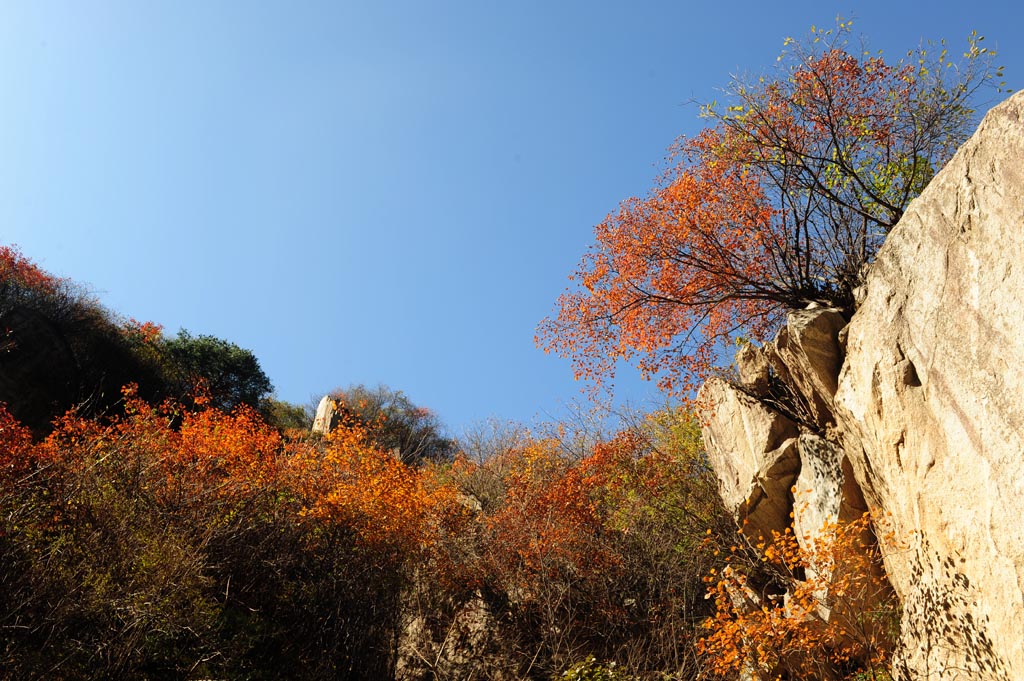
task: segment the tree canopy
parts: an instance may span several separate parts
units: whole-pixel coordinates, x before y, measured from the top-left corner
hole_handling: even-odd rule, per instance
[[[193,394],[197,389],[206,390],[213,405],[225,412],[243,404],[253,407],[258,406],[261,400],[270,394],[273,388],[270,380],[262,370],[258,360],[252,352],[233,343],[210,335],[193,336],[186,330],[182,329],[177,336],[164,341],[162,350],[174,381],[183,396]]]
[[[555,315],[540,322],[537,340],[545,349],[572,358],[576,375],[600,384],[613,377],[618,360],[636,361],[643,375],[678,395],[688,392],[712,370],[721,347],[740,335],[762,341],[777,328],[784,312],[818,301],[853,312],[854,293],[879,248],[908,205],[969,134],[974,121],[973,99],[979,88],[1001,74],[979,36],[972,34],[962,60],[952,62],[944,43],[909,52],[907,58],[890,64],[879,54],[849,50],[850,23],[839,21],[835,30],[813,30],[805,41],[788,40],[772,77],[734,78],[727,88],[725,102],[704,104],[702,114],[711,124],[697,136],[680,139],[672,149],[668,168],[648,196],[627,199],[596,228],[596,241],[570,279],[576,283],[558,299]]]

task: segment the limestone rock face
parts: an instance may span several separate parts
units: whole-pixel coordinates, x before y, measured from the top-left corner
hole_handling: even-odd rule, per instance
[[[746,343],[736,353],[735,363],[738,371],[740,385],[754,395],[761,397],[765,396],[769,393],[770,385],[770,367],[767,355],[762,348],[758,348],[754,344]]]
[[[798,429],[793,422],[723,380],[711,379],[703,386],[699,398],[706,407],[704,437],[710,461],[719,479],[721,495],[726,506],[740,521],[746,521],[745,530],[750,537],[756,539],[759,535],[770,536],[772,531],[782,531],[789,525],[792,502],[791,489],[800,469],[797,442]]]
[[[847,353],[835,396],[836,418],[853,469],[875,517],[884,518],[897,541],[883,548],[890,577],[902,603],[908,677],[942,679],[1024,679],[1024,439],[1024,121],[1024,94],[1018,94],[989,112],[977,132],[912,204],[886,241],[868,277],[865,298],[848,328]]]
[[[789,314],[786,325],[765,351],[773,368],[781,379],[801,402],[801,408],[812,423],[823,429],[833,420],[832,407],[838,377],[844,354],[839,339],[840,331],[848,324],[839,310],[831,308],[811,308]]]
[[[850,464],[841,448],[826,439],[811,433],[802,433],[798,440],[800,467],[799,474],[793,485],[794,532],[799,542],[806,535],[816,535],[830,521],[848,522],[858,519],[868,510]]]

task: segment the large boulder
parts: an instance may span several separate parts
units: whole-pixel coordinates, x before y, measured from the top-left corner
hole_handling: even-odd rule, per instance
[[[906,648],[899,670],[905,678],[952,679],[1024,679],[1024,435],[1024,180],[1024,94],[1018,94],[989,112],[976,133],[912,204],[887,240],[869,274],[866,296],[847,330],[847,354],[834,399],[839,432],[867,502],[884,527],[883,546],[888,574],[903,605],[902,627]]]

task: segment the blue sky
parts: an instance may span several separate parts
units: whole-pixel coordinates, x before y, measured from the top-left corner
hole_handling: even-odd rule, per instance
[[[121,314],[225,338],[254,351],[283,399],[301,403],[338,385],[386,383],[436,411],[455,430],[490,416],[526,421],[558,411],[580,393],[567,360],[545,355],[532,343],[536,323],[548,314],[600,221],[621,200],[648,188],[670,142],[701,127],[691,100],[713,99],[732,73],[760,72],[773,64],[785,38],[850,15],[873,47],[896,57],[925,39],[947,38],[957,47],[974,28],[999,50],[1010,88],[1024,87],[1024,4],[1017,2],[846,2],[466,2],[0,2],[0,242],[17,244],[47,270],[89,285],[107,307]],[[653,388],[625,372],[617,385],[619,398],[640,402],[658,399]]]

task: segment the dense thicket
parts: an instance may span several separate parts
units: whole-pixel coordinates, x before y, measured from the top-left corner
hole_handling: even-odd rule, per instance
[[[570,460],[554,443],[539,439],[488,463],[411,468],[376,447],[360,425],[343,425],[326,440],[284,440],[245,406],[229,415],[211,407],[180,415],[173,406],[158,409],[128,394],[126,414],[103,422],[68,414],[42,442],[0,411],[0,582],[0,665],[16,678],[178,678],[197,675],[224,678],[388,678],[400,670],[404,678],[459,677],[474,663],[479,673],[508,673],[511,678],[546,678],[591,653],[648,675],[667,668],[691,677],[697,666],[694,649],[702,619],[711,613],[700,578],[715,561],[699,548],[708,527],[727,528],[696,451],[661,452],[633,433],[601,446],[583,461]],[[505,491],[492,512],[478,512],[463,490],[476,478],[494,475]],[[474,608],[479,612],[475,639],[460,651],[446,636]]]
[[[351,428],[329,445],[285,441],[246,406],[229,415],[209,406],[182,413],[172,406],[157,409],[129,393],[124,415],[101,421],[68,414],[38,443],[5,412],[0,412],[0,583],[0,668],[13,678],[386,678],[394,668],[400,596],[428,547],[428,509],[439,519],[451,498],[426,486],[425,479],[366,444],[365,432]]]

